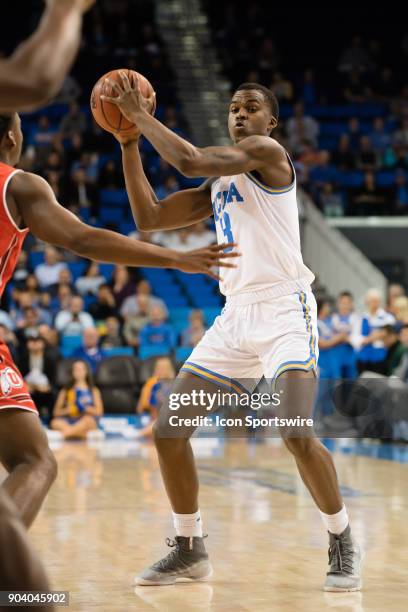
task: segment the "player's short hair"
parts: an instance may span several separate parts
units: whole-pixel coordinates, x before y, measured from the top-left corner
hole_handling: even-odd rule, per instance
[[[268,102],[273,116],[278,122],[279,116],[279,104],[277,99],[275,95],[271,90],[264,86],[260,84],[256,83],[247,82],[240,85],[235,91],[235,93],[239,91],[256,90],[262,92],[266,101]]]
[[[13,114],[0,114],[0,140],[3,138],[6,133],[10,130],[13,118]]]

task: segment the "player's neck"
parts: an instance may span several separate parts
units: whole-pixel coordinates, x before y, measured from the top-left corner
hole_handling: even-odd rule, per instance
[[[1,151],[0,154],[0,162],[5,164],[14,166],[16,164],[12,163],[11,156],[6,153],[7,152]]]

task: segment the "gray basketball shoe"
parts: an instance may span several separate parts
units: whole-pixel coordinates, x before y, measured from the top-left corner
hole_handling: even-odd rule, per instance
[[[338,592],[357,591],[361,590],[362,584],[361,573],[362,559],[362,555],[359,545],[352,540],[350,530],[350,525],[340,535],[336,535],[329,532],[329,563],[330,569],[327,575],[324,587],[324,591]]]
[[[166,544],[173,549],[168,555],[143,571],[141,575],[135,578],[135,584],[143,586],[171,585],[178,581],[204,581],[210,578],[213,572],[204,544],[202,537],[188,537],[176,536],[174,540],[166,538]]]

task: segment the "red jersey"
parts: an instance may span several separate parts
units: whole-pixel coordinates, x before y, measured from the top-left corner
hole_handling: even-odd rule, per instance
[[[29,230],[28,229],[20,230],[12,218],[8,209],[6,201],[8,184],[13,175],[20,171],[0,162],[0,298],[3,293],[7,283],[12,276],[20,254],[24,240]],[[0,410],[14,408],[37,412],[36,408],[29,394],[27,386],[21,374],[14,363],[7,347],[4,343],[0,341]]]
[[[6,164],[0,162],[0,298],[2,295],[7,283],[12,276],[20,255],[23,243],[26,236],[29,231],[28,229],[19,229],[11,216],[6,203],[8,184],[13,175],[20,171]]]

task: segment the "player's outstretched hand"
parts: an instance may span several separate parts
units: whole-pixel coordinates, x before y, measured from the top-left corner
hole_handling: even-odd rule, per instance
[[[154,114],[156,106],[156,96],[155,91],[146,99],[141,92],[138,78],[132,79],[134,83],[131,83],[126,72],[121,71],[120,74],[122,82],[121,84],[115,82],[107,77],[106,82],[111,86],[112,90],[116,95],[112,96],[101,95],[101,100],[111,103],[117,106],[125,117],[132,123],[137,123],[137,117],[142,113]]]
[[[236,268],[236,264],[224,260],[234,258],[241,256],[240,253],[234,250],[229,250],[229,252],[223,252],[227,249],[232,249],[237,246],[236,243],[226,243],[219,245],[215,245],[178,254],[180,258],[178,262],[177,268],[188,273],[203,273],[208,275],[216,280],[222,280],[219,274],[214,271],[215,267]]]

